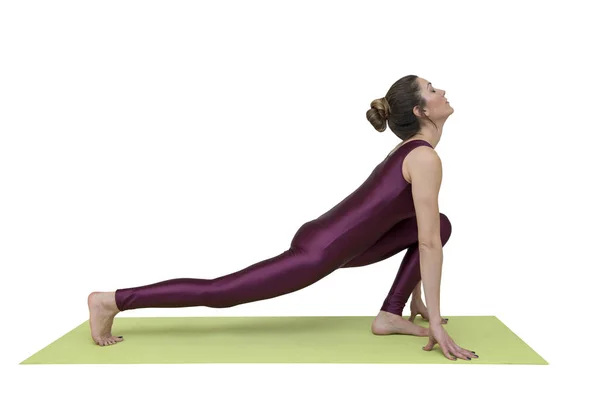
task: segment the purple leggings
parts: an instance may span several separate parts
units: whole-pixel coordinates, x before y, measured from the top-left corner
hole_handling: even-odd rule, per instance
[[[320,246],[308,240],[299,240],[301,230],[311,238],[316,237],[310,223],[303,225],[295,236],[289,249],[274,257],[261,261],[239,271],[213,279],[179,278],[133,288],[120,289],[116,290],[116,304],[120,311],[141,308],[162,308],[204,306],[215,308],[224,308],[251,302],[272,298],[296,291],[315,283],[339,268],[357,267],[372,264],[388,258],[408,248],[395,279],[381,309],[400,316],[409,297],[421,279],[417,224],[415,215],[397,223],[364,251],[348,261],[342,258],[334,246]],[[451,224],[446,216],[440,212],[440,233],[442,245],[446,245],[451,233]]]

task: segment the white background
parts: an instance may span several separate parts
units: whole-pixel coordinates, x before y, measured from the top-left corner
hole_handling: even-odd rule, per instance
[[[315,1],[102,1],[4,2],[0,8],[0,137],[0,261],[3,273],[2,365],[9,370],[3,389],[22,399],[51,394],[64,399],[151,396],[303,398],[319,390],[320,395],[402,398],[413,395],[470,398],[499,398],[518,395],[579,394],[592,390],[591,369],[599,356],[595,290],[599,261],[592,247],[598,239],[597,178],[599,67],[592,37],[599,34],[590,2],[517,2]],[[389,129],[379,134],[364,117],[373,99],[382,98],[395,81],[408,74],[419,75],[444,91],[455,111],[447,121],[437,150],[445,168],[439,206],[452,222],[453,234],[445,247],[440,309],[445,317],[493,314],[549,362],[549,366],[461,365],[255,365],[21,366],[17,364],[88,319],[87,294],[184,277],[211,278],[230,273],[285,251],[298,227],[328,210],[357,188],[400,140]],[[226,309],[194,308],[129,310],[116,317],[279,315],[376,315],[404,257],[404,252],[375,265],[338,271],[309,287],[286,296]]]

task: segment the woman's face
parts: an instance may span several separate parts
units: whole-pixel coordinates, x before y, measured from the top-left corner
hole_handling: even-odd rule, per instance
[[[417,78],[421,91],[421,95],[426,101],[425,111],[427,111],[427,116],[431,119],[435,119],[441,117],[446,117],[452,113],[453,109],[445,97],[445,91],[436,87],[430,82],[419,77]]]

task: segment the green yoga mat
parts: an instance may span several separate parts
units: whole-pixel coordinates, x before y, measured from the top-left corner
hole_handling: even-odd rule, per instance
[[[124,341],[105,347],[98,346],[91,339],[88,320],[25,360],[20,364],[173,364],[196,363],[320,363],[465,364],[529,364],[548,365],[545,360],[494,316],[450,316],[444,328],[461,347],[478,352],[479,359],[451,361],[444,356],[438,343],[430,353],[421,349],[427,344],[428,338],[405,335],[378,336],[371,333],[370,328],[374,316],[329,316],[287,317],[203,317],[115,318],[112,333],[124,336]],[[414,322],[422,326],[428,326],[428,322],[418,317]]]

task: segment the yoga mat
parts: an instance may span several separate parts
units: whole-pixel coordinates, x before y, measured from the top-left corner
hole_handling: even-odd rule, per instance
[[[123,342],[103,347],[96,345],[91,338],[88,320],[25,360],[20,364],[173,364],[196,363],[345,363],[438,364],[527,364],[548,365],[548,363],[495,316],[449,316],[449,323],[442,326],[460,346],[477,352],[480,358],[449,360],[444,356],[438,344],[429,352],[422,350],[429,338],[406,335],[377,336],[371,333],[370,328],[374,316],[286,316],[280,317],[171,317],[114,318],[112,334],[125,337]],[[418,316],[414,322],[428,328],[428,323]]]

